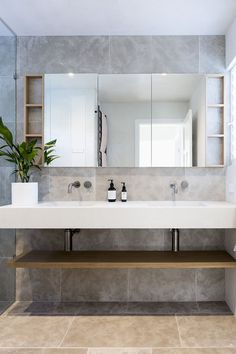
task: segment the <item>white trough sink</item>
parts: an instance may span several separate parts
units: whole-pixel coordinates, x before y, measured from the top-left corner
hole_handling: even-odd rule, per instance
[[[9,205],[0,207],[0,228],[46,229],[51,228],[55,229],[74,228],[130,228],[134,229],[157,228],[236,228],[236,205],[225,202],[199,201],[129,201],[126,203],[119,202],[111,203],[100,201],[53,201],[51,202],[42,202],[33,206],[24,207]]]

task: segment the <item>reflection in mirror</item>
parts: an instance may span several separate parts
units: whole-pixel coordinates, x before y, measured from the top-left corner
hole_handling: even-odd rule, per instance
[[[52,162],[52,166],[72,167],[75,166],[88,167],[97,166],[97,117],[96,113],[97,107],[97,74],[45,74],[45,117],[44,140],[47,141],[57,139],[55,154],[61,157]]]
[[[179,167],[204,166],[205,162],[205,118],[206,106],[205,77],[200,75],[152,74],[152,166],[169,167]]]
[[[99,103],[101,120],[100,121],[101,125],[107,130],[105,137],[105,142],[103,138],[104,134],[101,134],[101,141],[99,145],[99,152],[100,156],[99,163],[100,166],[119,167],[140,167],[151,166],[151,75],[145,74],[130,74],[126,75],[118,74],[113,75],[99,75]],[[103,131],[102,126],[100,131]]]

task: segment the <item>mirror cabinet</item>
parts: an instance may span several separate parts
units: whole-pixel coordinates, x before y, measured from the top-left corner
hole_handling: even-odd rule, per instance
[[[59,157],[52,163],[53,167],[182,167],[197,167],[224,166],[224,75],[173,74],[70,74],[51,74],[26,76],[25,85],[25,138],[30,139],[36,137],[41,145],[46,142],[57,138],[56,153]]]

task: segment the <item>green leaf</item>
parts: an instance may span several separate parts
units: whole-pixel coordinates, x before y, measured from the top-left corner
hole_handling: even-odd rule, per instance
[[[2,117],[0,117],[0,134],[3,140],[5,140],[8,145],[11,146],[12,146],[13,142],[13,137],[11,131],[5,126],[3,122]]]

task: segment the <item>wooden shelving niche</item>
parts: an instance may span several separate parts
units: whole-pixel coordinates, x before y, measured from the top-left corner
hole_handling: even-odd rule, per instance
[[[225,163],[225,156],[224,147],[225,143],[224,126],[225,104],[224,75],[217,74],[215,75],[207,75],[206,80],[206,167],[223,167]]]
[[[24,137],[25,141],[29,141],[33,139],[37,139],[37,145],[43,148],[44,144],[44,74],[33,74],[25,76],[24,91]],[[43,155],[42,153],[38,162],[41,166],[43,163]]]

